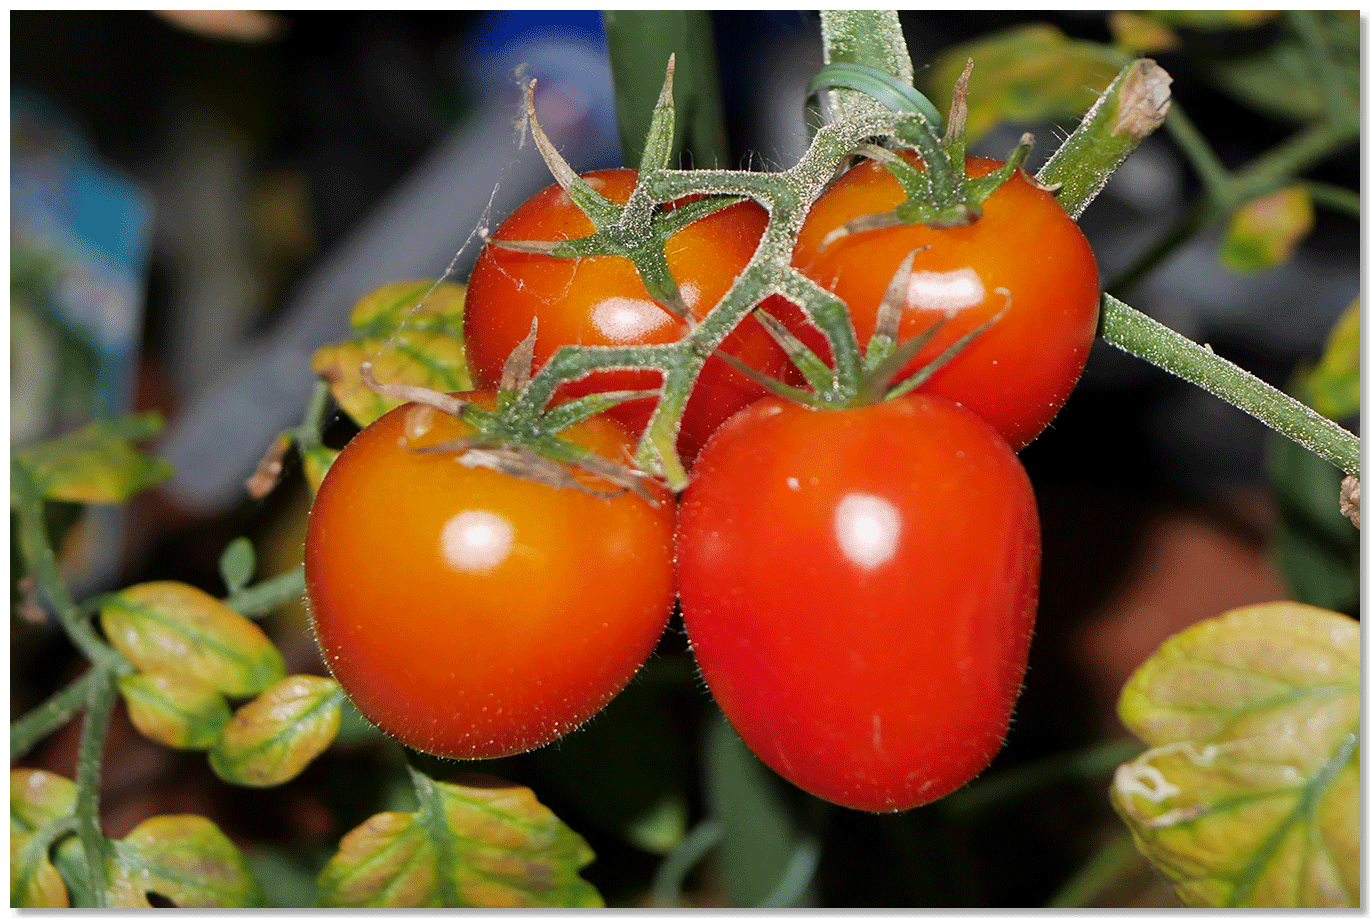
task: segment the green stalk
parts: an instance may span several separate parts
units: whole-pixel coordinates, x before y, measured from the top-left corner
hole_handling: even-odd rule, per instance
[[[305,591],[304,569],[301,565],[237,592],[224,600],[225,604],[240,614],[250,618],[262,617],[284,604],[302,596]]]
[[[97,677],[97,670],[89,670],[62,689],[56,692],[41,705],[11,724],[11,762],[28,753],[37,743],[68,722],[81,710],[89,696],[91,681]]]
[[[978,780],[946,799],[942,804],[950,815],[966,816],[1066,780],[1091,779],[1108,774],[1143,751],[1146,747],[1136,740],[1119,740],[1061,754]]]
[[[78,836],[84,849],[94,908],[109,908],[110,883],[107,871],[111,850],[110,842],[104,835],[100,819],[99,807],[103,749],[116,696],[114,673],[104,667],[97,667],[88,687],[85,721],[83,725],[76,771],[77,788],[75,810]]]
[[[675,162],[686,152],[693,164],[705,167],[724,167],[729,161],[726,128],[721,97],[711,15],[708,10],[605,10],[603,18],[615,91],[616,109],[625,164],[636,164],[641,159],[654,105],[657,100],[669,57],[675,55],[675,100],[677,116],[672,158]]]
[[[1292,397],[1110,295],[1105,295],[1102,303],[1100,336],[1106,341],[1206,390],[1240,409],[1353,476],[1360,476],[1360,448],[1359,438]]]
[[[1043,184],[1061,184],[1056,198],[1073,218],[1078,218],[1113,173],[1138,145],[1165,121],[1170,108],[1170,76],[1150,59],[1140,59],[1132,63],[1119,74],[1077,127],[1036,175]]]
[[[43,497],[32,477],[20,462],[11,462],[12,506],[17,517],[17,536],[21,556],[40,593],[52,604],[58,621],[75,646],[93,663],[102,664],[118,674],[132,672],[132,666],[103,641],[72,599],[59,570],[54,549],[49,541],[43,516]]]
[[[896,10],[822,10],[820,14],[825,64],[836,63],[856,64],[882,71],[907,84],[913,84],[913,67]],[[843,120],[878,114],[885,110],[883,104],[861,91],[844,88],[831,88],[829,95],[834,120]]]

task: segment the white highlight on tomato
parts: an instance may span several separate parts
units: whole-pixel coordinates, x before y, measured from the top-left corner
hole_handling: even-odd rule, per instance
[[[514,543],[514,529],[507,519],[497,514],[480,510],[468,510],[457,514],[444,525],[440,535],[442,555],[451,566],[460,571],[480,574],[490,572],[507,558]]]
[[[967,266],[949,272],[926,271],[915,271],[910,274],[905,303],[906,309],[935,310],[950,316],[964,309],[978,305],[984,300],[986,293],[984,283],[974,268]]]
[[[868,494],[855,493],[844,496],[837,506],[835,516],[835,531],[839,546],[846,557],[859,568],[868,571],[878,568],[893,556],[898,546],[901,528],[900,512],[894,505],[880,497]]]
[[[609,341],[634,341],[651,332],[670,323],[672,317],[652,301],[628,297],[610,297],[600,302],[593,308],[590,318],[592,325]]]

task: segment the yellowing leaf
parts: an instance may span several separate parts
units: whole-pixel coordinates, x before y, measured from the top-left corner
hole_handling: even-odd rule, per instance
[[[420,906],[529,907],[593,906],[604,904],[594,889],[577,874],[594,856],[584,841],[541,805],[526,787],[444,783],[412,771],[420,803],[417,813],[379,813],[343,838],[338,854],[326,865],[319,878],[320,905],[412,907]]]
[[[1071,39],[1052,25],[1030,24],[1001,31],[948,49],[935,58],[926,80],[920,79],[918,84],[942,112],[950,109],[952,90],[968,59],[975,61],[969,84],[969,103],[966,130],[967,141],[972,143],[1001,121],[1034,122],[1082,116],[1094,104],[1129,57],[1101,44]]]
[[[70,815],[74,812],[76,797],[76,785],[71,780],[44,770],[21,768],[11,770],[11,830],[31,832],[56,820]]]
[[[154,412],[93,422],[59,439],[35,445],[16,454],[15,459],[29,471],[43,496],[50,500],[92,504],[115,504],[124,502],[134,493],[168,478],[173,470],[165,460],[136,449],[132,442],[154,436],[161,428],[161,419]]]
[[[1107,19],[1110,30],[1119,44],[1131,52],[1139,54],[1150,54],[1177,49],[1181,43],[1180,38],[1166,26],[1147,15],[1130,11],[1115,11],[1109,13]]]
[[[130,719],[137,730],[148,738],[173,748],[184,749],[207,749],[215,743],[233,715],[223,695],[215,688],[196,678],[173,672],[132,673],[118,679],[117,686],[127,706]]]
[[[1242,206],[1233,216],[1219,250],[1219,256],[1223,265],[1234,272],[1251,273],[1279,265],[1288,260],[1296,245],[1306,237],[1313,227],[1314,213],[1311,199],[1306,189],[1300,186],[1288,186]]]
[[[375,379],[385,382],[419,385],[445,392],[465,391],[472,387],[464,352],[462,329],[465,289],[461,284],[422,280],[391,283],[365,296],[355,306],[351,317],[354,339],[317,349],[311,362],[315,372],[327,379],[336,402],[360,425],[365,426],[400,402],[374,392],[361,381],[359,365],[370,361]]]
[[[139,824],[122,840],[113,843],[112,898],[121,907],[148,905],[146,894],[150,892],[164,896],[179,907],[203,908],[216,907],[261,907],[265,905],[265,895],[242,854],[212,821],[197,815],[154,816]]]
[[[284,662],[278,650],[259,627],[207,593],[184,583],[164,581],[134,585],[114,595],[100,610],[100,622],[110,642],[140,670],[147,673],[170,672],[202,680],[230,697],[247,697],[260,693],[285,676]]]
[[[226,781],[241,785],[259,787],[274,786],[293,779],[329,746],[338,732],[344,695],[333,679],[307,675],[295,675],[284,679],[238,710],[210,752],[209,761],[215,772]]]
[[[48,858],[46,850],[35,850],[27,846],[33,838],[33,833],[17,832],[12,829],[10,850],[11,908],[64,908],[70,905],[69,895],[61,876]]]
[[[1315,607],[1285,602],[1242,608],[1194,626],[1167,641],[1129,680],[1118,703],[1121,720],[1152,748],[1116,771],[1111,796],[1115,807],[1130,828],[1140,851],[1168,878],[1185,904],[1212,907],[1345,907],[1359,905],[1360,628],[1355,619]]]
[[[1300,382],[1299,393],[1314,410],[1336,421],[1356,416],[1360,407],[1361,325],[1358,299],[1340,318],[1330,334],[1319,362]]]
[[[40,842],[30,847],[37,834],[59,820],[69,817],[74,813],[77,793],[75,782],[47,771],[21,768],[11,770],[11,846],[10,850],[11,906],[32,908],[65,907],[69,904],[69,894],[60,874],[49,859],[49,847]],[[72,833],[57,842],[58,859],[69,864],[77,859],[83,865],[85,860],[79,853],[79,844]],[[49,838],[59,834],[49,829]]]

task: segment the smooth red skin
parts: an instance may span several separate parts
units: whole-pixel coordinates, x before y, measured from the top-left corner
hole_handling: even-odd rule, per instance
[[[864,345],[873,332],[878,307],[900,262],[914,249],[929,246],[914,257],[913,271],[950,272],[967,266],[978,273],[986,294],[979,304],[957,311],[900,376],[905,378],[970,330],[992,318],[1009,301],[996,288],[1011,291],[1011,309],[923,385],[920,390],[956,401],[992,423],[1016,451],[1035,438],[1054,418],[1080,378],[1097,330],[1100,292],[1097,264],[1085,235],[1050,193],[1033,186],[1019,172],[986,200],[981,218],[966,226],[938,230],[922,224],[852,233],[819,250],[827,234],[860,215],[889,212],[906,199],[903,189],[886,168],[865,159],[841,177],[813,204],[792,255],[794,267],[847,301],[858,338]],[[904,341],[931,327],[942,311],[917,307],[905,309],[898,336]],[[969,157],[966,171],[973,178],[1000,167],[997,160]],[[799,335],[823,354],[829,353],[826,341],[811,325]]]
[[[1040,559],[1039,525],[1031,483],[1013,451],[984,421],[943,399],[918,394],[855,410],[819,411],[769,398],[746,408],[723,426],[702,452],[682,500],[678,534],[678,576],[684,620],[703,677],[725,715],[757,756],[785,778],[818,797],[855,809],[885,813],[925,804],[962,786],[985,767],[1001,747],[1024,674],[1035,615]],[[858,565],[836,536],[839,507],[852,494],[857,502],[878,500],[898,526],[896,539]]]
[[[463,468],[450,453],[421,455],[405,447],[406,426],[428,416],[433,424],[427,435],[408,437],[409,448],[470,434],[468,426],[448,415],[409,405],[395,409],[358,433],[335,460],[315,498],[306,537],[305,571],[313,629],[329,669],[361,712],[387,733],[414,749],[451,758],[484,760],[536,748],[569,732],[602,708],[628,681],[652,651],[674,606],[673,543],[675,504],[665,492],[655,507],[632,493],[605,499],[568,487],[557,489],[488,470]],[[464,511],[483,511],[506,523],[512,536],[507,556],[487,570],[460,570],[447,561],[441,547],[443,527]],[[599,417],[569,432],[568,439],[620,458],[633,448],[633,438],[616,423]]]
[[[669,343],[683,338],[689,328],[650,297],[630,260],[615,256],[569,259],[517,252],[487,244],[473,267],[466,296],[464,327],[468,364],[477,389],[497,386],[506,357],[528,335],[534,316],[538,320],[533,370],[540,368],[558,347],[566,345],[616,346]],[[672,236],[666,247],[667,263],[693,316],[701,318],[715,307],[753,255],[768,220],[765,209],[748,200],[694,222]],[[713,430],[735,411],[766,394],[764,389],[715,357],[707,361],[685,410],[677,446],[684,460],[691,461]],[[495,239],[559,240],[589,236],[595,227],[555,184],[521,204],[494,233]],[[791,369],[787,356],[750,315],[724,341],[721,349],[769,376],[783,376]],[[563,398],[595,392],[657,388],[662,374],[651,370],[601,371],[558,390]],[[637,183],[636,170],[620,169],[587,173],[583,179],[612,202],[625,203]],[[638,435],[645,429],[656,401],[646,398],[611,409],[610,415]],[[626,322],[596,325],[596,311],[609,308]]]

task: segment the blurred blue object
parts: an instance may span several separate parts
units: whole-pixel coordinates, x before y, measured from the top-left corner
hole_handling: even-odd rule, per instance
[[[52,435],[96,417],[109,417],[129,411],[132,405],[134,366],[141,334],[150,245],[151,199],[137,184],[100,160],[68,116],[37,95],[16,89],[11,100],[11,332],[11,444],[21,444]],[[93,358],[95,373],[86,392],[73,391],[80,369],[64,362],[71,357],[83,363]],[[85,355],[37,338],[45,333],[52,338],[76,339]]]
[[[178,469],[165,490],[187,510],[208,514],[225,509],[244,498],[243,483],[279,432],[299,421],[315,380],[309,362],[315,348],[347,336],[350,309],[365,293],[394,280],[445,277],[464,281],[479,249],[478,228],[496,225],[521,202],[553,181],[529,137],[516,129],[522,104],[522,79],[537,79],[540,124],[571,165],[579,171],[616,166],[622,161],[614,116],[612,82],[598,13],[520,11],[491,13],[474,31],[475,39],[463,57],[464,79],[478,89],[479,103],[376,208],[301,281],[277,325],[264,337],[247,345],[215,383],[185,407],[163,439],[160,453]]]

